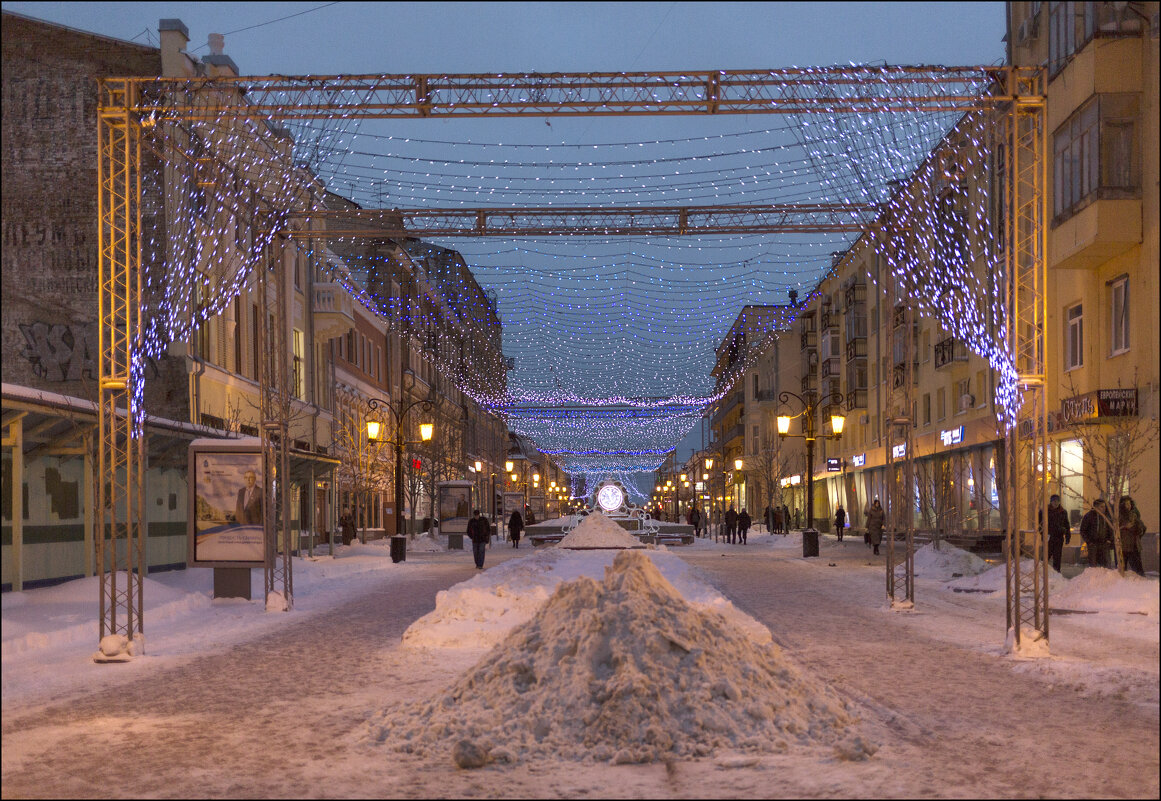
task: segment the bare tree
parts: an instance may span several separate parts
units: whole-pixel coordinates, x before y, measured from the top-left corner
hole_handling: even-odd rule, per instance
[[[790,473],[790,458],[784,455],[782,438],[768,432],[763,436],[761,446],[756,455],[756,469],[761,497],[759,499],[758,508],[762,508],[761,499],[765,498],[770,505],[777,509],[781,506],[783,498],[781,479]],[[770,524],[767,519],[763,523]]]
[[[335,424],[333,428],[333,446],[335,454],[341,461],[334,474],[338,490],[351,494],[354,519],[360,522],[360,542],[365,543],[368,518],[367,509],[371,495],[389,491],[391,476],[391,453],[388,444],[382,441],[372,442],[367,435],[367,422],[378,418],[357,393],[338,391],[336,395]]]
[[[1157,417],[1140,416],[1135,375],[1132,388],[1124,388],[1119,383],[1116,390],[1101,390],[1083,394],[1078,391],[1070,374],[1068,382],[1069,397],[1062,403],[1062,425],[1080,443],[1085,475],[1092,477],[1099,495],[1108,501],[1103,511],[1098,511],[1112,529],[1118,569],[1123,575],[1125,567],[1118,515],[1119,498],[1142,480],[1149,461],[1146,456],[1158,444],[1159,430]],[[1084,505],[1084,499],[1074,487],[1064,484],[1061,490]]]

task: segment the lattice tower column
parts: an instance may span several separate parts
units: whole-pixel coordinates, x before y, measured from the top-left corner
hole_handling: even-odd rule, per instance
[[[143,635],[142,597],[144,570],[144,444],[141,359],[142,348],[140,210],[141,180],[141,128],[134,112],[136,84],[108,80],[100,85],[101,101],[98,117],[99,349],[99,435],[98,458],[97,571],[100,576],[100,637],[121,633],[131,642]]]
[[[891,370],[885,413],[885,446],[887,459],[888,503],[884,535],[887,547],[886,562],[886,581],[887,599],[892,609],[911,609],[914,605],[914,442],[913,438],[914,422],[913,388],[917,369],[914,308],[898,280],[889,275],[884,280],[886,284],[887,313],[891,315],[889,347]],[[907,249],[907,231],[898,229],[886,233],[893,241],[888,245],[898,252]]]
[[[1049,629],[1046,534],[1037,523],[1037,517],[1046,518],[1048,449],[1045,376],[1046,266],[1046,171],[1044,73],[1013,70],[1009,74],[1010,106],[1000,119],[1008,152],[1006,233],[1005,320],[1008,346],[1013,359],[1018,390],[1023,394],[1016,424],[1007,431],[1006,487],[1007,627],[1016,651],[1027,638],[1047,644]]]
[[[278,238],[266,248],[267,257],[260,270],[259,293],[266,309],[272,310],[274,315],[263,313],[260,325],[264,356],[261,373],[262,419],[262,442],[267,485],[265,512],[263,516],[265,549],[264,570],[264,594],[269,607],[272,593],[279,592],[285,600],[287,611],[293,607],[292,559],[289,511],[289,477],[290,417],[293,410],[287,352],[287,297],[285,252],[286,240]],[[273,304],[267,287],[272,273],[275,297]]]

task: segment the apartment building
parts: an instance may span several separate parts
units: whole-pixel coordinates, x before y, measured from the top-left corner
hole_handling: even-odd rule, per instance
[[[1048,202],[1047,293],[1048,422],[1052,447],[1049,477],[1074,522],[1099,494],[1131,493],[1150,532],[1161,526],[1156,470],[1160,460],[1155,428],[1159,409],[1159,294],[1158,207],[1159,34],[1159,2],[1013,2],[1008,4],[1008,44],[1011,63],[1047,65]],[[1108,462],[1128,458],[1119,489]]]

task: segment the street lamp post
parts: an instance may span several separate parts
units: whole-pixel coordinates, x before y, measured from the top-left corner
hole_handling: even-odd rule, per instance
[[[434,428],[433,424],[425,422],[420,424],[421,441],[405,441],[403,434],[403,424],[411,410],[419,405],[425,412],[430,412],[434,407],[433,401],[426,398],[404,403],[404,387],[401,379],[400,388],[400,396],[396,404],[388,399],[372,398],[368,400],[369,407],[375,411],[386,409],[390,411],[394,419],[394,437],[389,440],[381,438],[382,422],[375,420],[367,421],[367,434],[370,442],[381,442],[393,445],[395,450],[394,484],[395,490],[395,536],[402,535],[402,504],[403,498],[402,475],[403,450],[405,445],[419,444],[431,440]],[[414,381],[414,374],[406,370],[405,375],[412,375]]]
[[[815,397],[813,393],[808,393],[804,397],[785,390],[779,394],[779,403],[784,404],[794,397],[804,408],[798,415],[779,415],[777,419],[779,437],[796,436],[806,440],[807,471],[807,527],[803,534],[803,557],[819,556],[818,533],[814,528],[813,465],[814,444],[816,437],[815,415],[821,402],[826,401],[833,405],[841,404],[844,400],[841,394],[833,393],[820,397]],[[841,414],[831,414],[832,437],[837,440],[841,438],[845,417]],[[802,417],[803,435],[789,435],[790,422],[794,417]]]

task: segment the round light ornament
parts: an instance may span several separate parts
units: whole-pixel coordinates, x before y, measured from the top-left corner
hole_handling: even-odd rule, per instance
[[[606,485],[600,489],[597,495],[597,501],[601,508],[608,512],[614,511],[620,508],[624,502],[624,493],[617,485]]]

